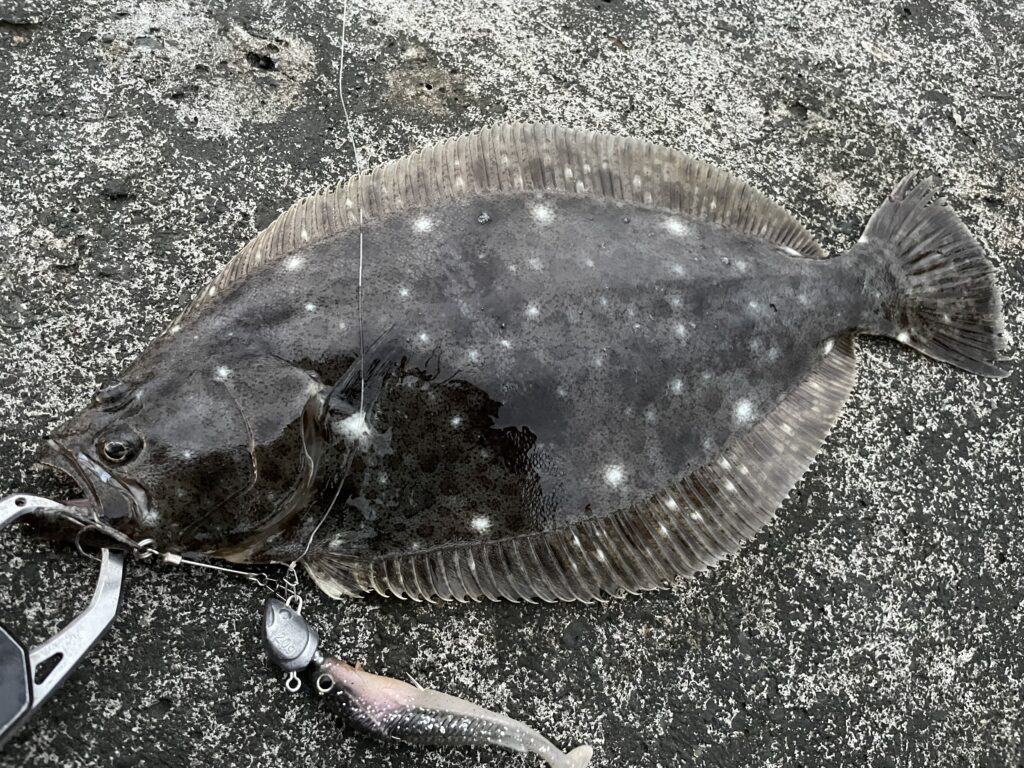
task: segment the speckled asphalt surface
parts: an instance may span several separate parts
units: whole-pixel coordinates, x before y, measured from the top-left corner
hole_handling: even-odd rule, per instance
[[[884,341],[863,341],[855,396],[821,456],[772,527],[717,571],[664,592],[595,606],[423,606],[375,599],[333,604],[306,583],[307,611],[339,654],[526,718],[564,745],[595,744],[595,766],[1005,766],[1024,762],[1022,438],[1024,403],[1017,346],[1022,318],[1023,11],[1001,3],[688,0],[684,2],[483,2],[388,0],[354,4],[345,79],[355,141],[370,164],[501,119],[542,119],[629,134],[669,144],[733,170],[786,204],[831,251],[848,246],[892,182],[914,167],[939,172],[958,211],[994,256],[1012,339],[1009,379],[979,380]],[[336,87],[342,9],[338,2],[0,2],[0,490],[63,491],[56,481],[31,466],[37,441],[122,368],[234,251],[292,201],[354,171]],[[310,698],[288,696],[263,659],[258,638],[260,596],[243,581],[188,569],[135,564],[121,617],[106,641],[0,758],[0,765],[446,766],[534,764],[502,753],[422,751],[373,742],[336,722]],[[4,533],[0,586],[2,618],[29,640],[45,637],[86,601],[95,564],[20,530]]]

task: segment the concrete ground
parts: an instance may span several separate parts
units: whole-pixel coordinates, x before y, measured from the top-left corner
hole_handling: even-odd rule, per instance
[[[1001,766],[1022,764],[1024,591],[1021,364],[1015,345],[1005,381],[980,380],[882,340],[865,340],[855,395],[818,461],[770,528],[720,569],[667,591],[597,606],[425,606],[372,599],[333,604],[306,583],[307,611],[339,654],[526,718],[561,744],[594,743],[596,766]],[[914,168],[943,176],[951,200],[996,262],[1011,338],[1022,325],[1023,11],[1001,2],[792,0],[580,1],[366,0],[353,3],[345,83],[355,141],[369,165],[419,145],[501,120],[544,119],[660,141],[731,169],[787,205],[831,251],[848,246],[895,179]],[[231,254],[293,200],[354,171],[337,92],[341,3],[320,0],[0,1],[0,491],[61,492],[56,481],[31,467],[38,440],[128,363]],[[524,766],[536,763],[503,753],[422,751],[373,741],[336,722],[308,696],[289,696],[263,659],[258,634],[261,596],[245,581],[185,568],[134,564],[122,616],[105,642],[0,757],[0,766]],[[86,600],[95,564],[20,530],[4,533],[0,588],[3,619],[31,640],[46,636]]]

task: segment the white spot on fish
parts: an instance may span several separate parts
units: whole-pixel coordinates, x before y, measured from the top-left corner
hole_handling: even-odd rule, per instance
[[[679,506],[675,499],[669,496],[665,502],[665,505],[669,510],[674,512],[679,510]]]
[[[670,391],[675,395],[679,395],[683,393],[684,388],[683,381],[678,378],[672,380],[669,384]]]
[[[450,420],[451,427],[458,428],[462,424],[463,420],[462,416],[458,415],[454,415]]]
[[[483,516],[479,516],[472,519],[471,524],[472,528],[479,533],[486,533],[492,526],[492,521],[487,517]]]
[[[609,301],[606,297],[602,296],[599,300],[600,305],[603,307],[608,307],[609,305]]]
[[[677,338],[684,339],[687,335],[687,330],[684,324],[680,323],[675,326],[674,332]]]
[[[156,510],[144,507],[141,510],[140,515],[143,522],[148,525],[154,525],[160,522],[160,517]]]
[[[800,293],[797,297],[798,302],[802,305],[805,306],[809,305],[810,301],[808,296],[804,293]]]
[[[232,372],[228,367],[224,366],[219,366],[214,373],[214,379],[218,381],[226,381],[230,377]]]
[[[753,405],[749,400],[744,398],[738,401],[734,408],[733,415],[735,420],[739,423],[749,423],[753,418]]]
[[[674,264],[672,267],[672,271],[675,275],[680,276],[685,276],[686,272],[685,268],[679,264]]]
[[[674,235],[681,236],[689,234],[689,228],[680,219],[673,217],[665,220],[663,223],[664,228]]]
[[[609,465],[605,470],[604,475],[604,479],[607,484],[614,488],[620,487],[625,480],[626,476],[624,468],[620,465]]]
[[[550,207],[543,204],[537,204],[531,207],[531,214],[536,221],[541,224],[548,224],[553,218],[553,213]]]
[[[186,460],[191,460],[195,454],[190,450],[186,449],[181,452],[181,457]]]
[[[597,551],[596,549],[596,555],[599,561],[604,563],[606,559],[606,555],[602,549],[598,549]]]
[[[399,295],[404,298],[408,297],[410,293],[408,288],[403,287],[399,289]]]
[[[729,480],[725,480],[723,486],[727,492],[731,493],[735,493],[737,489],[733,482]]]
[[[300,257],[296,256],[292,256],[285,261],[284,268],[290,271],[295,271],[301,268],[304,264],[304,260]]]
[[[312,312],[316,311],[317,307],[315,304],[311,303],[306,303],[305,306],[306,311],[311,312]]]
[[[215,285],[211,285],[207,290],[207,294],[210,298],[211,297],[215,296],[217,293],[217,288]]]
[[[659,531],[661,535],[666,537],[670,534],[667,528],[664,524],[660,524]]]
[[[300,233],[300,237],[304,242],[308,242],[310,238],[308,232],[305,228],[303,228]]]
[[[674,308],[677,309],[682,306],[682,301],[680,297],[676,296],[672,296],[669,300],[670,305]]]
[[[792,248],[787,246],[783,246],[782,249],[787,255],[794,257],[801,257],[801,254],[796,250]]]
[[[647,409],[644,414],[645,421],[649,424],[654,424],[657,420],[657,412],[653,406]]]
[[[540,315],[540,311],[538,307],[534,305],[529,305],[527,308],[525,313],[527,317],[534,318],[538,317]]]
[[[425,332],[421,332],[418,336],[418,340],[422,343],[429,343],[430,339],[428,334]]]
[[[529,260],[529,266],[536,271],[539,271],[543,269],[543,263],[541,259],[534,257]]]
[[[348,417],[338,422],[336,426],[339,432],[351,439],[358,440],[370,434],[370,429],[366,419],[365,413],[361,411],[357,411]]]
[[[170,327],[169,332],[169,333],[173,335],[178,333],[181,329],[181,327],[179,324],[175,324]]]
[[[421,216],[414,221],[414,228],[420,232],[428,232],[432,229],[434,225],[431,219],[425,216]]]
[[[591,259],[587,257],[584,261],[585,266],[589,268],[593,268],[595,266],[595,262]]]
[[[556,393],[558,396],[564,398],[568,396],[568,393],[565,387],[557,387]]]
[[[502,339],[500,342],[501,346],[509,350],[512,346],[512,342],[506,339]]]
[[[474,349],[467,350],[467,358],[472,362],[477,362],[480,356],[478,350]]]
[[[748,308],[756,312],[760,310],[760,304],[754,300],[750,300],[748,303]]]
[[[345,331],[347,328],[347,323],[344,321],[339,321],[339,322],[338,326],[341,331]]]
[[[746,271],[748,266],[746,262],[741,260],[737,260],[735,264],[738,271],[742,273]]]
[[[911,339],[910,335],[906,331],[902,331],[897,335],[897,339],[900,343],[907,344],[909,343]]]
[[[830,338],[824,343],[823,350],[823,354],[827,355],[833,350],[834,346],[834,340]]]

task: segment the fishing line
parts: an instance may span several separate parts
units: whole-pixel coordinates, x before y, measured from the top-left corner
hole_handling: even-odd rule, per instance
[[[175,553],[161,552],[153,547],[154,539],[135,540],[105,522],[67,506],[41,508],[34,511],[38,514],[63,518],[79,526],[75,539],[76,549],[86,557],[96,558],[84,550],[81,541],[82,535],[90,531],[104,535],[126,548],[139,560],[148,560],[155,557],[170,565],[185,565],[240,576],[266,589],[279,598],[293,606],[302,604],[297,591],[298,584],[294,563],[287,566],[288,570],[284,579],[272,578],[266,574],[236,569],[196,560]]]
[[[359,210],[359,252],[357,294],[358,334],[360,366],[360,395],[359,412],[365,420],[364,400],[365,388],[365,380],[363,302],[363,270],[364,260],[363,237],[363,211],[360,203]],[[345,122],[348,141],[351,147],[357,174],[362,175],[363,171],[358,150],[355,141],[343,86],[343,79],[346,49],[346,42],[349,1],[344,0],[339,64],[338,69],[338,91]]]
[[[361,203],[358,210],[358,229],[359,247],[357,293],[358,338],[360,379],[359,413],[365,424],[365,340],[363,310],[363,279],[364,257],[363,213]],[[349,0],[344,0],[342,18],[340,53],[338,68],[338,92],[346,127],[347,139],[352,151],[357,174],[362,176],[363,170],[353,132],[350,114],[347,105],[343,84],[345,63]],[[317,534],[334,507],[344,485],[340,483],[330,503],[311,532],[301,555],[289,564],[289,571],[294,573],[297,563],[307,555]]]

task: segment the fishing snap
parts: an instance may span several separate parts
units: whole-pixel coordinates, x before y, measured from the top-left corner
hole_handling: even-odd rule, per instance
[[[292,593],[294,594],[289,595],[286,601],[286,605],[297,613],[301,613],[303,601],[300,595]]]
[[[301,680],[296,672],[293,671],[288,674],[285,681],[285,687],[289,692],[294,693],[298,692],[302,686]]]

